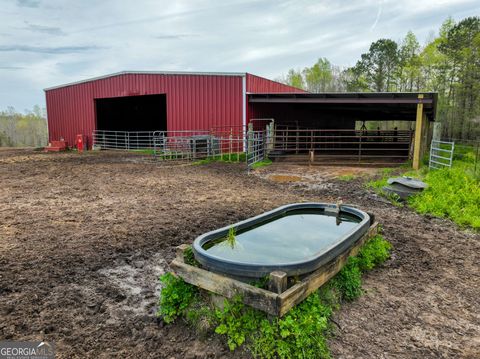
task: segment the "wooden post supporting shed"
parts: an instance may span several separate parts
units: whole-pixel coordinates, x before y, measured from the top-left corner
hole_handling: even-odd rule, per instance
[[[423,124],[424,119],[423,110],[423,105],[422,101],[423,97],[423,94],[419,94],[417,98],[421,101],[417,104],[416,121],[414,143],[413,169],[417,170],[420,166],[421,156],[421,148]]]
[[[419,93],[418,98],[419,102],[417,103],[415,132],[413,154],[413,163],[412,165],[413,169],[417,170],[420,168],[422,159],[426,152],[427,152],[429,143],[431,139],[430,128],[430,122],[425,113],[424,108],[424,95]]]

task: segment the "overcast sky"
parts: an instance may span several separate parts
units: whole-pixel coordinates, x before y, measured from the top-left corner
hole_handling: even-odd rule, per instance
[[[289,70],[312,65],[318,57],[327,57],[332,63],[343,66],[353,65],[361,53],[367,50],[371,42],[381,38],[401,39],[411,29],[423,44],[449,15],[458,20],[468,16],[480,15],[480,0],[394,0],[326,1],[290,0],[254,1],[244,0],[230,1],[196,0],[186,1],[140,0],[132,1],[110,0],[0,0],[0,110],[12,105],[20,112],[37,104],[45,107],[43,88],[87,78],[125,70],[155,71],[166,70],[191,71],[225,71],[248,72],[275,79]]]

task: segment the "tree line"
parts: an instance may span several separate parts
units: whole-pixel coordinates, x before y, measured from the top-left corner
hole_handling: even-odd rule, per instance
[[[290,69],[280,81],[313,92],[438,92],[437,120],[443,124],[443,136],[447,138],[462,139],[477,139],[480,135],[480,17],[468,17],[456,23],[451,17],[442,24],[437,35],[431,37],[424,46],[420,45],[414,33],[410,30],[400,43],[389,39],[379,39],[370,45],[368,52],[362,54],[354,66],[345,68],[333,65],[327,58],[321,58],[312,66],[302,70]]]
[[[0,146],[15,147],[42,147],[47,145],[48,141],[48,133],[45,109],[42,109],[38,106],[34,106],[33,111],[27,111],[23,114],[16,112],[14,108],[10,107],[4,111],[0,111]]]

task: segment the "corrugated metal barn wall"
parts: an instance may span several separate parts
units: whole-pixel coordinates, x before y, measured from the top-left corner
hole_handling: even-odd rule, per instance
[[[46,90],[46,99],[50,140],[57,140],[62,137],[73,146],[76,134],[85,134],[90,147],[92,133],[96,128],[95,99],[141,95],[166,94],[167,108],[167,129],[172,131],[177,130],[196,130],[209,129],[213,127],[240,127],[244,124],[243,114],[245,109],[245,121],[248,125],[250,117],[247,99],[243,109],[244,103],[243,91],[254,93],[304,92],[305,91],[257,76],[249,74],[244,75],[238,74],[150,74],[128,73],[87,81]]]
[[[66,87],[49,91],[46,92],[46,99],[48,123],[49,135],[49,141],[57,140],[63,137],[70,145],[74,144],[75,134],[83,134],[87,135],[89,139],[95,127],[95,110],[93,100],[91,96],[92,92],[92,83],[85,83]]]
[[[63,137],[70,145],[74,143],[75,135],[81,133],[87,136],[90,146],[91,136],[96,127],[95,108],[95,99],[102,98],[157,94],[166,94],[167,104],[167,130],[204,129],[218,127],[243,126],[243,101],[242,97],[243,87],[243,77],[230,75],[137,74],[123,74],[53,89],[46,90],[46,98],[49,128],[49,140],[55,140]]]
[[[247,93],[305,93],[307,91],[290,86],[274,81],[250,74],[247,74],[246,80],[247,84]],[[256,106],[253,104],[248,103],[248,95],[247,98],[246,110],[247,118],[247,123],[249,123],[251,119],[272,118],[284,117],[286,115],[277,111],[270,111],[262,109],[261,106]]]
[[[304,93],[308,91],[300,89],[274,81],[254,75],[247,73],[246,78],[246,84],[247,92],[252,93]]]

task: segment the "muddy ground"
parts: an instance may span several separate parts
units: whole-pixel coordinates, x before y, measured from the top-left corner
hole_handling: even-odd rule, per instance
[[[395,207],[363,188],[364,177],[359,177],[351,181],[339,181],[336,176],[353,173],[367,177],[376,171],[318,167],[270,166],[248,176],[241,164],[212,164],[199,166],[153,162],[139,155],[107,152],[82,154],[71,153],[47,154],[25,150],[2,150],[0,158],[0,340],[46,340],[55,342],[58,357],[138,357],[193,358],[248,357],[247,353],[232,354],[218,338],[200,338],[182,322],[166,327],[154,315],[159,288],[157,277],[167,270],[177,245],[190,242],[201,233],[260,213],[286,203],[311,200],[322,201],[343,200],[375,213],[394,249],[391,260],[365,277],[364,285],[365,295],[355,302],[345,304],[335,317],[338,328],[330,343],[333,356],[345,358],[438,357],[480,357],[480,241],[477,235],[459,229],[449,221],[417,215],[408,209]]]

